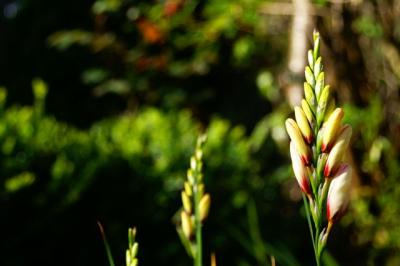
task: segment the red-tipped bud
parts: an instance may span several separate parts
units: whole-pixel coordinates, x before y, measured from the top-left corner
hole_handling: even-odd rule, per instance
[[[327,218],[330,223],[334,223],[338,221],[342,217],[346,210],[350,199],[350,194],[352,174],[351,167],[345,164],[342,164],[339,169],[332,181],[329,190],[327,198]]]
[[[340,124],[344,114],[343,110],[340,108],[336,108],[329,117],[327,121],[323,125],[325,129],[322,141],[322,145],[321,148],[322,152],[325,152],[330,149],[340,126]]]
[[[296,178],[300,187],[305,194],[311,195],[312,192],[310,186],[307,168],[304,164],[298,153],[293,141],[291,141],[290,144],[290,152],[292,163],[293,170]]]
[[[309,165],[311,162],[311,152],[309,148],[306,144],[303,138],[300,130],[297,124],[294,120],[289,118],[288,120],[287,118],[285,125],[286,125],[286,129],[290,138],[294,144],[302,160],[305,164],[305,165]]]
[[[294,111],[295,109],[295,115],[296,121],[302,134],[309,145],[313,140],[313,134],[306,115],[302,108],[295,106]]]
[[[343,156],[345,152],[347,149],[352,134],[352,130],[351,126],[347,125],[344,125],[341,130],[339,135],[335,143],[335,144],[329,154],[324,170],[324,176],[326,177],[330,177],[336,170],[342,161]]]

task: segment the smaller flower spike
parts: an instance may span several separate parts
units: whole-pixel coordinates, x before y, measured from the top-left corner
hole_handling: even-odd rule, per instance
[[[333,179],[330,186],[327,198],[327,218],[330,224],[334,224],[342,217],[346,210],[350,199],[350,190],[351,186],[352,174],[351,167],[346,164],[342,164]]]
[[[312,194],[308,177],[308,172],[306,167],[300,157],[294,145],[293,140],[290,144],[290,152],[292,163],[293,170],[296,178],[300,187],[301,187],[302,191],[308,195]]]

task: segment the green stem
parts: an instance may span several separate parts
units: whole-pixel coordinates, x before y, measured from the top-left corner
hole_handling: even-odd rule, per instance
[[[315,254],[316,246],[315,248],[314,233],[312,227],[310,213],[309,205],[305,196],[302,193],[304,205],[306,210],[306,215],[308,224],[311,237],[314,251]]]
[[[195,262],[195,266],[202,266],[202,224],[200,218],[200,212],[199,208],[200,200],[200,196],[201,196],[198,190],[198,185],[196,182],[194,191],[195,195],[195,218],[196,238],[196,247]]]
[[[315,250],[314,250],[316,262],[317,266],[320,266],[321,265],[320,260],[320,253],[318,252],[319,248],[319,241],[318,241],[319,239],[320,229],[318,224],[317,228],[315,238],[314,238],[316,242],[315,243]]]

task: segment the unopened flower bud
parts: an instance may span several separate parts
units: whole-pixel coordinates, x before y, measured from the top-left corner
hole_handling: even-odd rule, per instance
[[[302,103],[302,108],[307,118],[307,121],[308,119],[310,125],[313,125],[314,123],[314,116],[312,112],[310,107],[305,99],[302,99],[301,105]]]
[[[324,72],[318,73],[314,72],[314,73],[317,77],[315,87],[315,94],[318,101],[319,101],[320,96],[322,91],[324,87]]]
[[[314,75],[310,67],[308,65],[305,70],[305,77],[306,81],[309,85],[314,86],[315,84],[315,80]]]
[[[311,190],[308,174],[308,172],[292,140],[290,143],[290,152],[292,163],[293,171],[300,187],[305,194],[311,195],[312,191]]]
[[[343,110],[340,108],[336,108],[325,123],[324,126],[325,128],[322,142],[322,146],[321,148],[322,152],[325,152],[330,149],[340,126],[340,124],[344,114]]]
[[[336,222],[342,217],[346,210],[350,199],[350,194],[352,174],[350,165],[342,164],[339,169],[332,181],[329,190],[327,198],[327,217],[328,221],[332,224]]]
[[[311,85],[306,82],[304,84],[304,90],[305,98],[311,109],[315,114],[316,111],[316,98],[312,88]]]
[[[329,100],[330,99],[329,94],[330,96],[330,86],[328,85],[324,87],[318,100],[317,115],[317,124],[320,125],[324,121],[326,108]]]
[[[289,118],[288,120],[287,118],[285,125],[286,125],[286,129],[290,138],[294,144],[302,160],[305,164],[305,165],[309,165],[311,162],[311,152],[309,148],[305,143],[298,126],[294,120]]]
[[[181,218],[182,226],[182,230],[187,239],[190,239],[193,235],[193,226],[191,217],[184,211],[181,211]]]
[[[183,191],[181,193],[181,197],[184,209],[188,214],[191,214],[192,212],[192,205],[191,201],[189,197],[186,193],[187,192]]]
[[[343,156],[348,146],[352,134],[352,130],[350,125],[346,125],[344,126],[343,126],[337,139],[334,146],[333,147],[329,154],[324,170],[324,176],[326,177],[330,177],[336,170],[342,161]]]
[[[295,117],[300,130],[302,134],[306,140],[309,145],[312,142],[313,138],[313,134],[307,118],[304,112],[300,107],[297,106],[294,108],[295,112]]]
[[[204,184],[199,184],[197,188],[198,190],[198,192],[201,198],[204,194],[205,188]]]
[[[210,207],[211,199],[209,194],[205,194],[201,199],[199,204],[200,220],[203,221],[207,218],[209,211]]]
[[[187,195],[188,197],[189,195],[189,197],[193,195],[193,193],[192,188],[188,182],[185,182],[184,185],[184,190]]]

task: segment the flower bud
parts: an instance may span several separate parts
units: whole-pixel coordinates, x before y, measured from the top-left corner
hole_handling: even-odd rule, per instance
[[[325,128],[323,137],[322,141],[322,145],[321,149],[323,153],[330,149],[336,135],[337,135],[340,124],[344,114],[343,110],[340,108],[336,108],[330,116],[329,118],[324,125]]]
[[[192,188],[188,182],[185,182],[184,185],[184,190],[187,195],[188,197],[189,195],[189,197],[193,195],[193,193]]]
[[[314,41],[314,43],[313,56],[315,60],[318,58],[320,51],[320,39],[319,34],[318,32],[314,32],[314,37],[313,35]]]
[[[328,85],[324,87],[318,100],[317,115],[317,124],[319,125],[324,121],[326,108],[330,97],[329,98],[330,93],[330,89],[329,85]]]
[[[319,77],[319,76],[322,72],[321,73],[322,69],[322,61],[321,57],[319,57],[315,60],[314,69],[313,67],[314,77]],[[319,93],[315,93],[318,95],[319,95]],[[318,81],[318,78],[317,79]],[[318,99],[318,96],[317,97]]]
[[[306,81],[310,86],[314,86],[315,84],[315,78],[313,73],[310,67],[308,65],[305,70],[305,77]]]
[[[286,125],[286,129],[290,138],[294,144],[302,160],[305,164],[305,165],[309,165],[311,162],[311,152],[309,148],[305,143],[298,126],[294,120],[289,118],[288,120],[287,118],[285,125]]]
[[[192,237],[193,233],[193,226],[191,218],[185,211],[182,211],[181,214],[182,230],[187,239],[189,239]]]
[[[300,130],[302,134],[306,140],[309,145],[311,143],[313,139],[313,135],[312,131],[308,122],[308,120],[304,112],[300,107],[296,106],[295,105],[294,111],[295,109],[295,117]]]
[[[351,126],[347,125],[346,125],[342,127],[342,128],[334,146],[330,152],[324,169],[324,176],[326,177],[330,177],[336,170],[340,164],[342,160],[342,158],[347,148],[352,134],[352,130]]]
[[[203,221],[207,218],[209,211],[210,207],[211,199],[209,194],[205,194],[201,199],[199,204],[200,220]]]
[[[306,82],[304,84],[304,92],[305,98],[311,109],[315,114],[316,98],[312,89],[311,85]]]
[[[326,107],[324,117],[324,121],[322,122],[326,122],[335,109],[335,102],[334,98],[330,98],[328,102]]]
[[[327,198],[327,217],[328,221],[332,224],[336,222],[342,217],[346,210],[350,199],[350,194],[352,174],[351,167],[346,164],[342,164],[339,169],[337,173],[333,179],[330,186]]]
[[[315,93],[317,100],[319,100],[321,93],[324,87],[324,72],[319,73],[319,74],[314,71],[314,74],[317,76],[315,88]]]
[[[312,192],[311,189],[308,176],[308,172],[305,165],[300,157],[296,148],[292,140],[290,143],[290,152],[292,163],[293,171],[300,187],[305,194],[311,195]]]
[[[187,192],[183,191],[181,193],[181,197],[184,209],[188,214],[191,214],[192,212],[192,205],[191,201],[189,197],[186,193]]]
[[[302,99],[301,105],[302,103],[302,108],[307,118],[307,121],[308,119],[310,125],[313,125],[315,123],[314,120],[314,116],[312,112],[310,107],[305,99]]]

